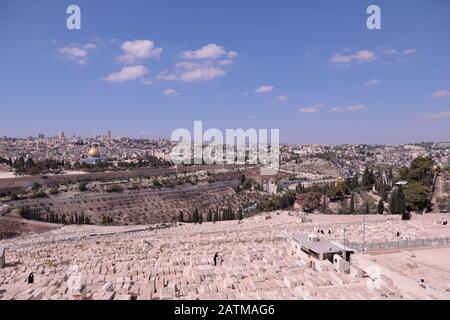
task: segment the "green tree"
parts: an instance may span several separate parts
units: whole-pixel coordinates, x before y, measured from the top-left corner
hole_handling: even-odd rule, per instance
[[[368,201],[366,201],[365,204],[365,209],[364,214],[369,215],[370,213],[370,206]]]
[[[297,196],[297,200],[296,200],[302,210],[306,212],[311,212],[315,210],[320,207],[322,195],[320,193],[316,192],[307,192],[309,193],[304,193]]]
[[[323,195],[322,206],[322,213],[324,213],[324,214],[328,212],[328,207],[327,202],[326,195]]]
[[[405,167],[401,167],[399,170],[400,179],[408,181],[410,178],[409,172],[409,168]]]
[[[398,186],[398,187],[394,189],[391,199],[390,208],[391,214],[403,214],[406,210],[406,203],[404,191],[402,186]]]
[[[33,182],[32,189],[34,191],[39,191],[41,187],[41,185],[39,183],[35,182],[34,184]]]
[[[80,182],[78,186],[80,192],[84,192],[87,191],[87,186],[86,182]]]
[[[372,169],[370,169],[366,167],[362,178],[362,186],[367,189],[371,189],[375,182],[375,177],[373,172]]]
[[[333,202],[344,199],[345,193],[345,184],[342,182],[340,182],[338,183],[327,191],[327,195],[330,199]]]
[[[415,181],[411,181],[405,186],[405,191],[406,209],[409,211],[414,211],[427,209],[431,206],[430,199],[430,195],[431,191],[430,188],[419,182]]]
[[[218,209],[214,212],[213,217],[213,222],[216,223],[214,222],[219,221],[219,213]]]
[[[193,211],[192,218],[192,222],[194,223],[198,223],[199,221],[199,215],[198,210],[196,207]]]
[[[392,187],[393,178],[394,180],[393,173],[392,167],[389,167],[388,176],[388,181]]]
[[[419,182],[426,186],[431,186],[433,182],[434,176],[433,168],[434,164],[433,160],[429,157],[418,157],[412,161],[409,172],[409,179]]]
[[[162,187],[163,186],[159,180],[155,179],[153,181],[153,187],[158,188],[158,189]]]
[[[378,214],[383,214],[384,212],[384,203],[383,199],[380,199],[378,203],[377,210]]]
[[[349,210],[349,214],[354,214],[355,212],[355,208],[354,193],[351,194],[350,205]]]
[[[359,187],[360,187],[359,180],[359,175],[357,174],[355,174],[352,179],[352,188],[353,190]]]
[[[383,201],[387,201],[388,197],[388,187],[387,185],[383,183],[382,187],[379,194]]]

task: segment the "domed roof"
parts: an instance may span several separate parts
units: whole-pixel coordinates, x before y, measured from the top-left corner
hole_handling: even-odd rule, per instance
[[[88,151],[88,156],[91,157],[100,157],[100,153],[98,149],[99,148],[93,147]]]

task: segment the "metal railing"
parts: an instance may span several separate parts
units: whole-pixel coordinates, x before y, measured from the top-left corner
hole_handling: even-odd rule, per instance
[[[425,247],[446,246],[450,246],[450,237],[446,237],[444,238],[436,238],[416,239],[396,240],[392,241],[376,242],[366,242],[365,244],[360,242],[346,242],[346,245],[352,248],[357,251],[364,252],[369,252],[385,250],[390,250],[402,248],[420,248]]]

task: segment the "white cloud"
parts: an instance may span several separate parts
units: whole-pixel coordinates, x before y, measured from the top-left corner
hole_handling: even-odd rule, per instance
[[[366,86],[374,86],[378,85],[380,81],[377,79],[372,79],[374,80],[370,80],[366,82]]]
[[[330,62],[338,64],[341,63],[350,63],[352,61],[352,57],[350,55],[344,56],[346,55],[342,55],[338,53],[334,55],[333,56],[330,60]]]
[[[312,106],[306,107],[305,107],[298,109],[298,112],[303,113],[315,113],[320,111],[318,110],[324,106],[320,104],[317,104]]]
[[[211,65],[208,61],[203,63],[200,63],[188,61],[181,61],[183,62],[179,62],[175,65],[177,69],[182,69],[191,70],[196,69],[202,66],[209,66]]]
[[[136,40],[132,41],[126,41],[122,44],[121,49],[125,52],[117,58],[121,62],[129,64],[135,63],[142,60],[150,58],[159,58],[163,50],[164,49],[155,47],[155,42],[148,40]]]
[[[395,59],[400,62],[406,61],[404,59],[405,56],[409,56],[414,54],[416,53],[416,49],[410,48],[402,50],[400,49],[390,48],[386,48],[380,47],[379,50],[381,50],[381,53],[385,55],[389,59]]]
[[[279,101],[287,101],[288,100],[288,96],[280,95],[282,96],[278,96],[277,99]]]
[[[149,79],[142,79],[141,82],[143,85],[152,85],[154,83],[153,80]]]
[[[416,50],[414,49],[407,49],[403,51],[402,54],[403,55],[410,55],[416,53]]]
[[[239,54],[235,51],[229,51],[227,54],[227,55],[229,59],[233,59],[237,57],[238,55]]]
[[[96,49],[97,47],[96,45],[91,43],[88,43],[84,45],[83,48],[84,49],[88,50],[91,49]]]
[[[225,75],[225,70],[221,68],[217,67],[199,67],[197,68],[193,68],[188,70],[181,73],[180,78],[183,81],[189,82],[200,81],[207,81]]]
[[[135,66],[123,67],[120,71],[115,73],[111,73],[108,77],[104,78],[104,80],[114,82],[121,82],[133,80],[141,78],[148,72],[147,68],[141,65],[139,65]]]
[[[184,60],[177,62],[172,71],[166,70],[159,73],[156,78],[159,80],[179,80],[187,82],[202,81],[208,81],[225,75],[226,73],[225,67],[234,63],[233,58],[237,57],[237,52],[231,51],[227,53],[224,47],[216,44],[208,44],[195,51],[185,51],[181,53],[181,56]]]
[[[178,92],[174,89],[169,88],[169,89],[164,90],[163,94],[167,96],[174,96],[182,94]]]
[[[171,73],[167,70],[163,70],[158,74],[156,78],[159,80],[170,80],[168,81],[176,80],[176,75]]]
[[[178,62],[175,67],[176,67],[176,72],[173,74],[166,73],[165,78],[175,78],[186,82],[203,81],[207,81],[222,76],[226,74],[225,70],[222,67],[216,66],[210,61],[195,62],[187,61]]]
[[[432,95],[433,98],[444,98],[450,96],[450,91],[444,90],[441,90],[434,92]]]
[[[216,59],[224,55],[226,52],[224,47],[214,44],[208,44],[199,49],[195,51],[184,51],[181,56],[185,59],[189,60],[208,59]]]
[[[275,86],[269,85],[263,85],[260,87],[253,91],[256,93],[268,93],[273,91],[274,87]]]
[[[223,59],[225,60],[221,60],[217,63],[220,65],[224,65],[222,66],[229,65],[230,65],[234,63],[234,61],[229,59]]]
[[[387,55],[393,55],[397,53],[397,50],[392,48],[388,48],[384,50],[383,49],[383,53]]]
[[[59,49],[59,52],[69,57],[75,58],[86,57],[87,55],[87,51],[76,47],[67,47]]]
[[[89,43],[84,45],[72,44],[63,48],[58,49],[58,51],[62,56],[64,58],[71,61],[77,62],[77,63],[82,65],[86,64],[86,58],[87,58],[89,54],[89,50],[91,50],[97,48],[94,44]]]
[[[450,118],[450,111],[444,111],[442,112],[434,113],[425,115],[425,118],[431,120],[439,120],[441,119]]]
[[[351,54],[347,55],[343,55],[339,53],[335,54],[330,60],[331,63],[338,64],[343,64],[348,65],[353,62],[361,63],[365,62],[369,62],[375,60],[376,56],[374,52],[366,50],[361,50]]]
[[[340,107],[336,107],[332,108],[332,111],[335,112],[354,112],[359,111],[367,108],[363,105],[350,105],[352,106]]]

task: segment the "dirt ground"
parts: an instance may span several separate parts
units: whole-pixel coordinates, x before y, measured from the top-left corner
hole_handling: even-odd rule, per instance
[[[22,219],[16,212],[12,212],[7,214],[0,217],[0,240],[14,237],[22,235],[29,233],[40,233],[52,230],[60,227],[60,225]]]
[[[380,255],[376,255],[376,259],[378,263],[393,270],[419,282],[423,282],[424,285],[432,287],[439,290],[450,290],[450,250],[449,246],[444,248],[439,248],[405,251]]]

